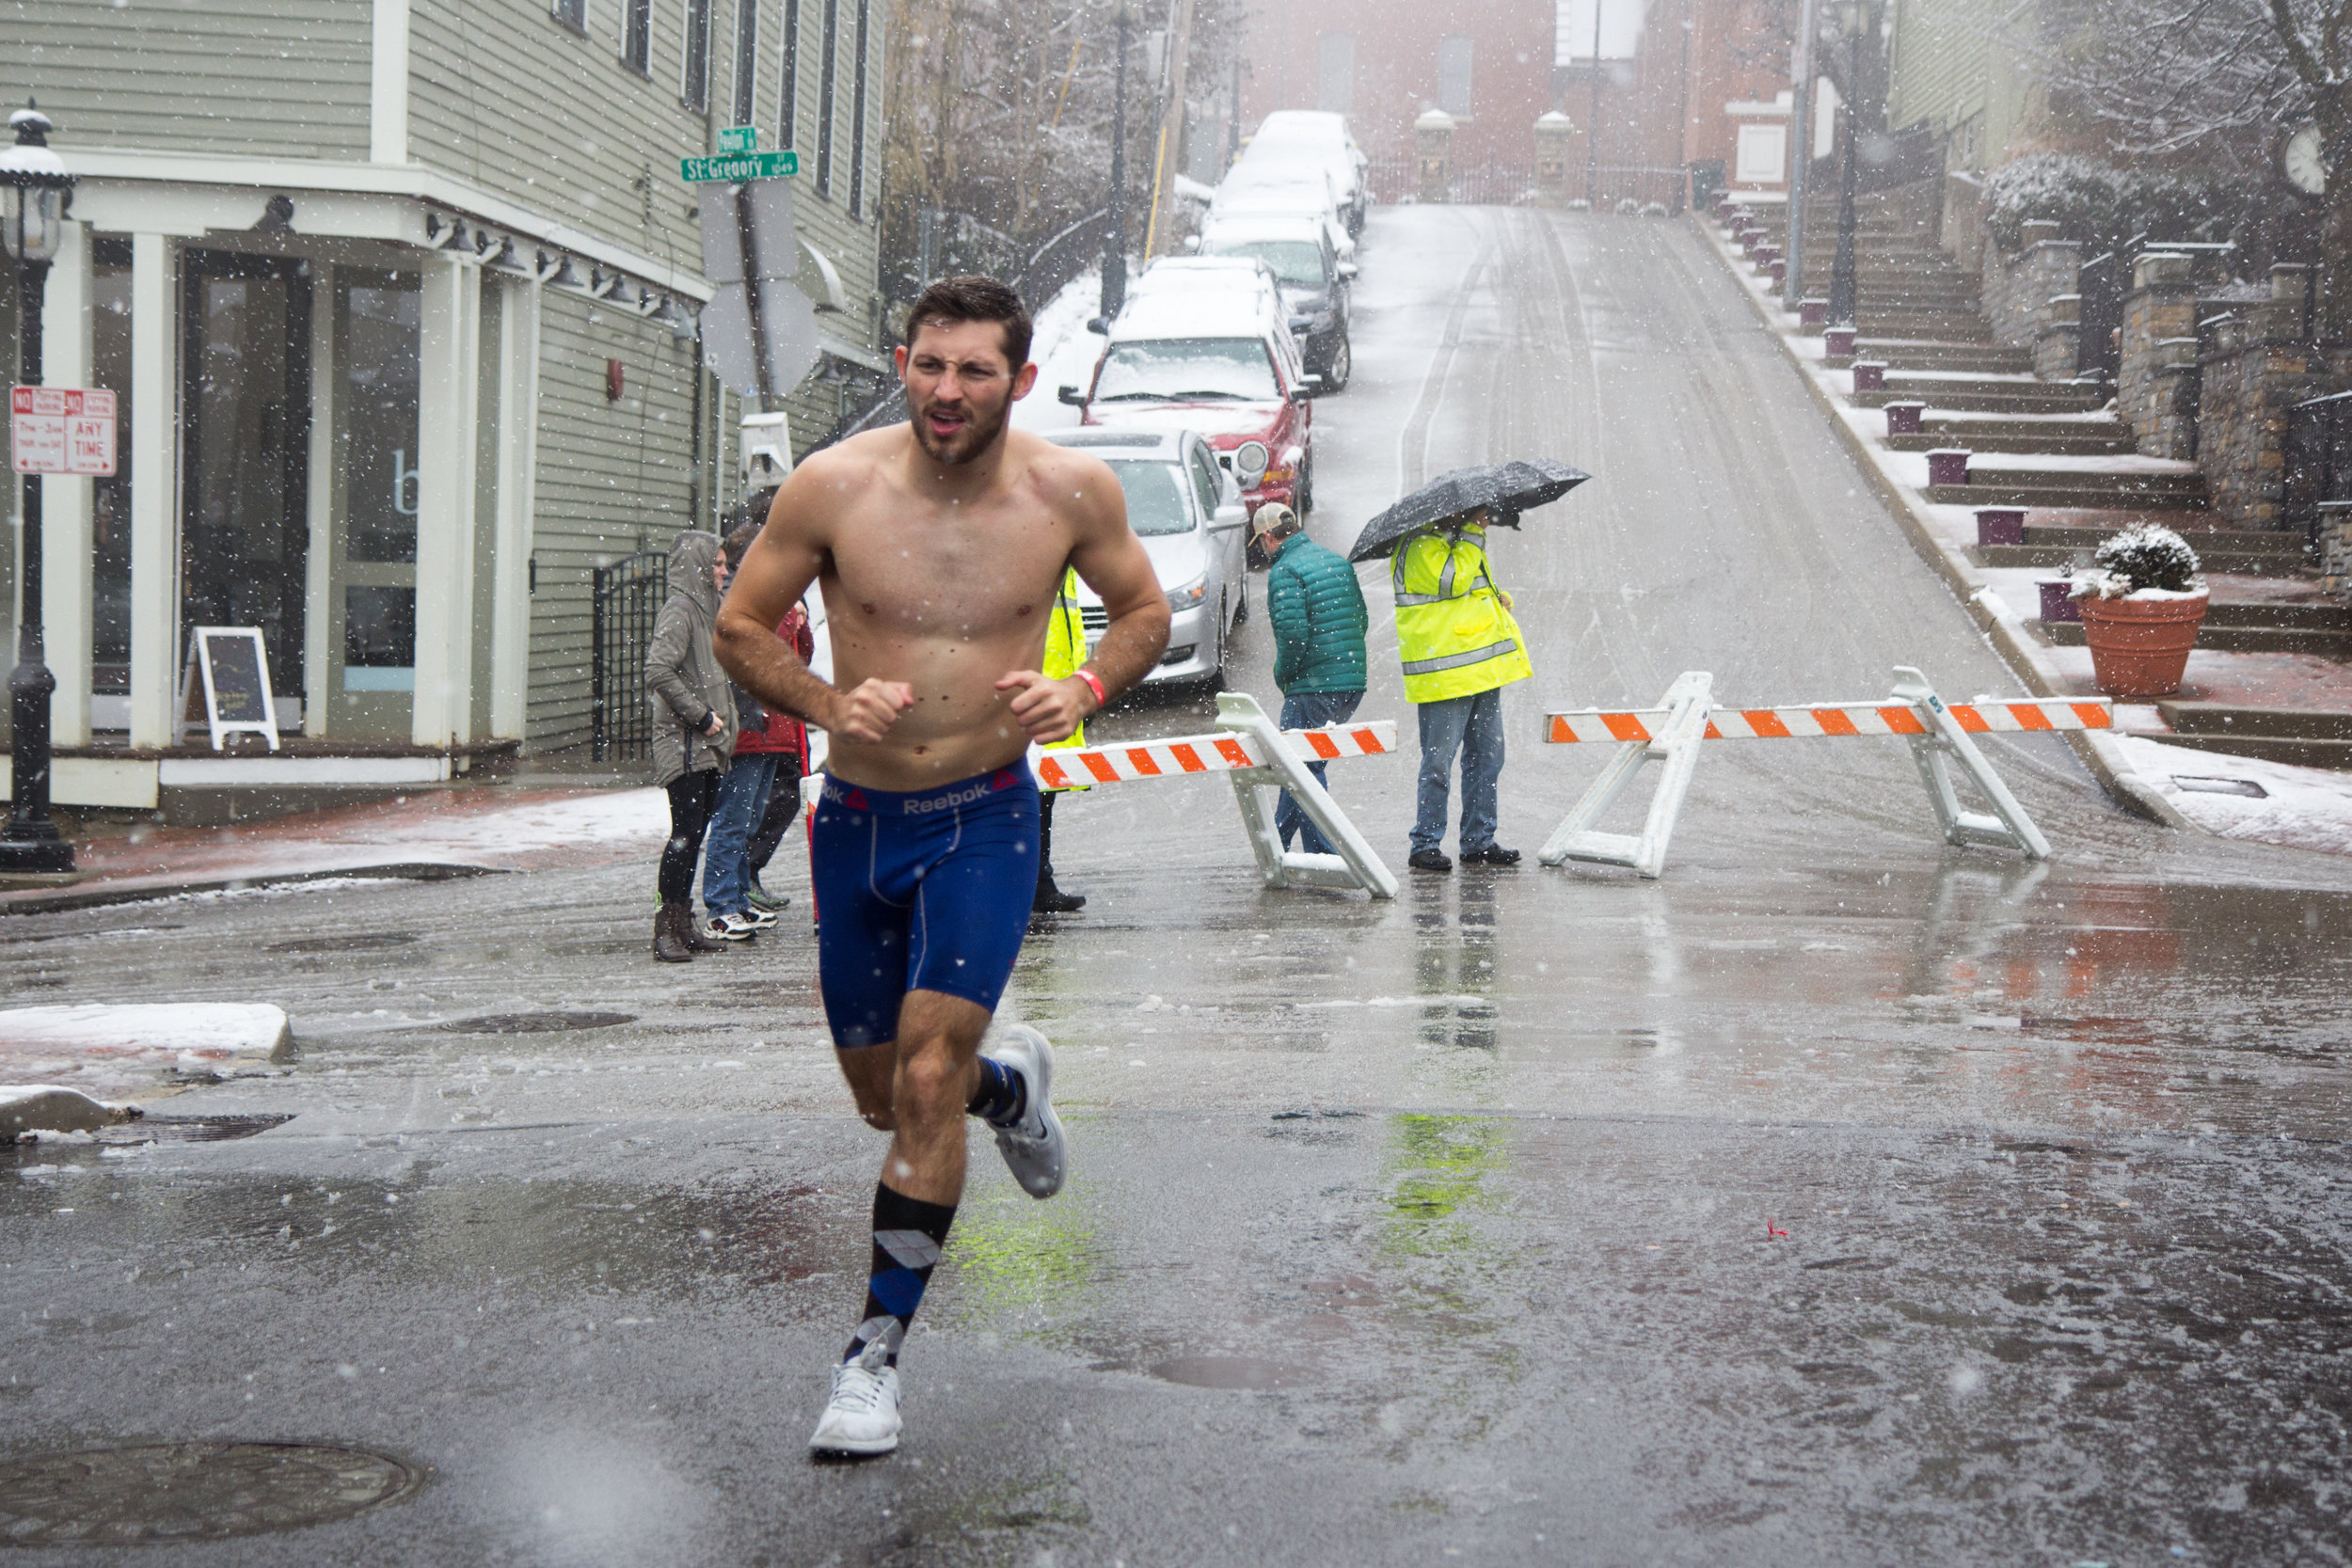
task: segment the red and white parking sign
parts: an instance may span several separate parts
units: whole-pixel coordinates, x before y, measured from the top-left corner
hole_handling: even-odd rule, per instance
[[[18,474],[65,474],[99,477],[113,476],[117,470],[117,398],[112,390],[16,386],[11,388],[12,467]]]

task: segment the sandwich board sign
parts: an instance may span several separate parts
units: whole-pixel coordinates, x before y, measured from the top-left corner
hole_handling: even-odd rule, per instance
[[[279,749],[278,727],[266,663],[264,638],[261,627],[193,627],[189,657],[183,675],[181,735],[200,724],[208,728],[214,751],[223,750],[226,736],[236,732],[263,734],[272,752]]]
[[[12,386],[10,398],[12,467],[15,473],[110,477],[117,472],[117,399],[114,391],[99,388],[72,388],[39,386]]]

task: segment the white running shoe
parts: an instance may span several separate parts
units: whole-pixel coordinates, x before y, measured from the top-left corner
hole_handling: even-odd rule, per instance
[[[809,1444],[818,1453],[859,1456],[880,1455],[896,1450],[901,1429],[898,1371],[886,1364],[887,1343],[878,1337],[854,1359],[834,1369],[831,1396]]]
[[[728,917],[747,926],[754,930],[763,930],[776,927],[779,923],[779,916],[772,912],[761,910],[755,906],[748,906]]]
[[[705,922],[702,927],[703,936],[712,941],[732,942],[749,941],[756,935],[756,927],[738,914],[712,914]]]
[[[1049,1101],[1054,1054],[1049,1041],[1039,1031],[1026,1025],[1009,1025],[992,1056],[999,1063],[1019,1072],[1025,1082],[1025,1101],[1022,1117],[1015,1126],[994,1128],[996,1142],[1008,1165],[1021,1186],[1034,1198],[1045,1199],[1059,1192],[1065,1177],[1066,1150],[1063,1128]]]

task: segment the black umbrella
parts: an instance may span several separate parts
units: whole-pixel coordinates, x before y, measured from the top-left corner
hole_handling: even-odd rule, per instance
[[[1591,476],[1556,460],[1538,458],[1452,470],[1435,479],[1383,511],[1366,525],[1347,558],[1354,562],[1387,555],[1398,542],[1417,531],[1484,507],[1489,523],[1517,528],[1520,512],[1550,502]]]

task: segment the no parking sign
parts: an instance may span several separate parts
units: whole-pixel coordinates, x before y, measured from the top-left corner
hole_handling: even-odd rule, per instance
[[[61,474],[105,477],[117,472],[117,398],[112,390],[18,386],[11,388],[12,467],[18,474]]]

